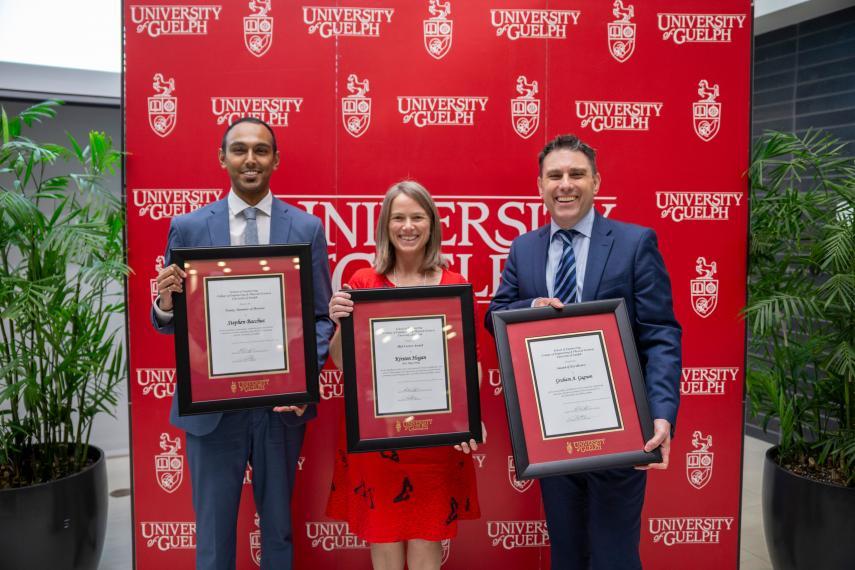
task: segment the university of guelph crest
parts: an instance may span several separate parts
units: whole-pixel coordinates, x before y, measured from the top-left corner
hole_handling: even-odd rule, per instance
[[[614,59],[621,63],[626,62],[634,52],[636,40],[636,25],[630,21],[634,16],[634,8],[631,4],[625,8],[621,0],[615,0],[613,7],[613,14],[617,20],[608,23],[608,38],[609,50]]]
[[[155,462],[156,480],[161,489],[170,494],[175,492],[180,486],[183,480],[184,466],[184,456],[178,453],[182,446],[179,437],[171,439],[168,433],[161,433],[159,447],[165,452],[155,455]]]
[[[355,138],[359,137],[365,133],[370,123],[371,115],[371,99],[365,96],[369,89],[369,80],[360,81],[355,74],[349,74],[347,82],[347,89],[351,94],[342,98],[342,119],[344,127],[347,133]]]
[[[272,45],[274,19],[266,14],[271,10],[271,4],[272,0],[251,0],[248,5],[253,14],[243,18],[244,38],[245,45],[251,54],[257,57],[261,57],[267,53]]]
[[[523,493],[529,489],[533,484],[534,480],[532,479],[525,481],[521,481],[516,478],[516,472],[514,460],[512,456],[508,456],[508,478],[511,485],[514,489],[520,493]]]
[[[700,80],[698,88],[698,93],[702,99],[693,103],[693,118],[694,130],[698,137],[705,142],[711,141],[719,132],[721,119],[721,103],[715,100],[719,95],[719,88],[718,84],[710,86],[707,80]]]
[[[716,308],[719,294],[719,281],[713,277],[717,270],[717,265],[715,261],[708,265],[704,257],[698,257],[696,261],[696,271],[699,277],[690,281],[692,308],[698,316],[705,318],[711,315]]]
[[[443,3],[438,0],[430,0],[429,10],[432,17],[423,21],[424,36],[424,45],[429,55],[438,60],[443,58],[450,50],[452,44],[453,34],[453,22],[447,17],[451,10],[450,0]]]
[[[516,89],[520,96],[511,100],[511,107],[512,123],[514,130],[521,138],[525,139],[529,138],[538,130],[541,107],[541,100],[534,98],[538,91],[538,81],[528,82],[526,76],[520,76],[517,78]]]
[[[254,522],[256,528],[249,533],[250,548],[250,552],[252,560],[256,565],[260,567],[262,554],[261,549],[261,543],[260,520],[258,513],[255,513]]]
[[[714,453],[708,450],[712,445],[712,435],[704,437],[701,432],[696,430],[693,434],[692,444],[695,449],[686,454],[686,473],[689,483],[695,488],[699,490],[708,484],[712,477]]]
[[[166,137],[173,131],[177,121],[177,98],[171,95],[175,88],[175,82],[173,77],[166,81],[161,73],[156,73],[153,78],[153,88],[156,94],[148,98],[148,117],[150,126],[157,136]]]

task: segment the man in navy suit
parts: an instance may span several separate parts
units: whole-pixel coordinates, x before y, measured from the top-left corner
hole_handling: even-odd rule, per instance
[[[548,143],[539,155],[538,189],[551,218],[549,224],[516,238],[512,243],[500,285],[486,315],[486,326],[492,331],[492,311],[549,306],[561,311],[565,303],[623,297],[627,308],[645,379],[649,404],[654,423],[654,435],[644,446],[645,451],[661,448],[663,462],[644,467],[607,470],[541,479],[541,489],[550,539],[553,570],[582,569],[641,569],[639,547],[641,514],[648,468],[667,469],[670,443],[678,409],[681,366],[681,328],[674,317],[670,281],[651,229],[606,219],[593,209],[594,197],[601,185],[594,150],[573,135],[560,135]]]
[[[170,422],[185,431],[192,488],[192,500],[196,518],[196,567],[205,570],[235,569],[236,522],[247,461],[253,468],[253,491],[260,522],[263,570],[292,568],[293,553],[290,502],[306,421],[317,414],[314,406],[288,406],[181,417],[177,414],[177,395],[172,402]],[[159,296],[152,309],[152,321],[159,332],[172,334],[173,293],[182,293],[184,270],[169,262],[171,248],[180,247],[299,243],[311,243],[318,363],[321,368],[326,360],[334,326],[328,315],[331,286],[326,242],[320,219],[273,197],[268,181],[280,162],[274,132],[265,122],[252,118],[244,118],[231,124],[224,134],[218,159],[231,178],[231,191],[227,198],[172,220],[166,251],[167,265],[157,277]]]

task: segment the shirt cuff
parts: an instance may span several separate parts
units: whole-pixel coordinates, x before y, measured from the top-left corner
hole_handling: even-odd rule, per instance
[[[165,311],[159,307],[159,302],[160,296],[158,296],[153,303],[153,307],[157,322],[161,325],[165,325],[171,322],[173,318],[174,311]]]

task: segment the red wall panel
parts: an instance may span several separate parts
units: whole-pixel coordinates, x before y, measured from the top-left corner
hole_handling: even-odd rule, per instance
[[[274,125],[283,159],[271,182],[274,194],[320,217],[326,228],[334,288],[370,261],[379,202],[388,186],[405,177],[420,181],[435,195],[443,220],[446,253],[475,286],[480,320],[497,283],[511,239],[547,220],[536,190],[536,156],[545,141],[559,133],[574,132],[598,149],[603,183],[595,206],[606,215],[655,228],[671,276],[676,314],[684,329],[683,398],[668,472],[651,472],[642,524],[642,553],[646,568],[720,568],[737,566],[741,459],[744,327],[738,315],[744,300],[747,206],[745,173],[749,150],[751,10],[749,0],[612,2],[593,0],[452,0],[444,2],[401,0],[196,2],[192,4],[125,2],[125,132],[129,262],[129,301],[135,562],[137,568],[192,568],[195,536],[182,432],[167,423],[174,382],[173,339],[155,334],[148,320],[152,289],[171,218],[227,195],[229,181],[215,158],[224,126],[236,116],[253,113]],[[475,455],[483,518],[460,525],[459,537],[446,545],[446,567],[548,568],[548,545],[537,483],[515,481],[494,346],[484,330],[478,337],[484,376],[480,397],[487,439]],[[341,373],[329,365],[321,377],[323,400],[307,434],[293,508],[298,568],[370,568],[367,545],[323,515],[332,469],[332,453],[342,409]],[[259,539],[250,489],[246,484],[238,533],[238,568],[256,568]]]

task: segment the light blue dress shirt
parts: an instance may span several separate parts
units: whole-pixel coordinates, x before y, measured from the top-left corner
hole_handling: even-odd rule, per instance
[[[589,211],[576,225],[571,228],[577,232],[573,238],[573,248],[576,261],[577,299],[582,300],[583,286],[592,230],[595,217],[593,206]],[[553,239],[556,232],[562,229],[550,218],[550,244],[548,249],[545,279],[549,296],[554,298],[554,290],[555,276],[563,251],[564,241],[559,239]]]

